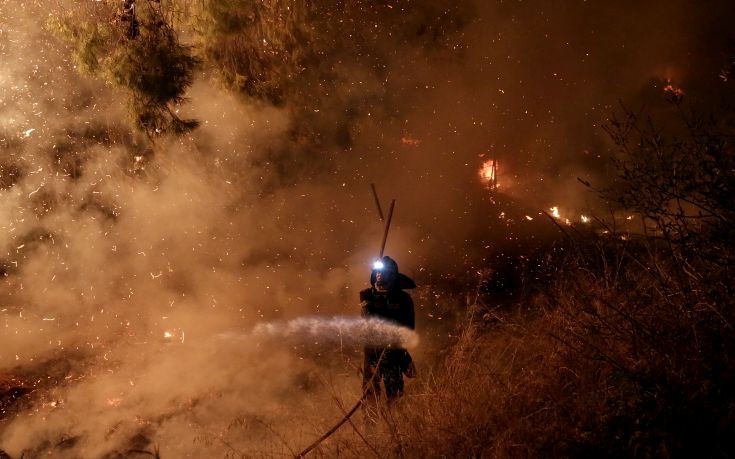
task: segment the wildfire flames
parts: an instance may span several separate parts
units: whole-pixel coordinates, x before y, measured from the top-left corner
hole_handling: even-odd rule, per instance
[[[498,164],[497,160],[491,159],[485,161],[482,165],[479,173],[481,180],[489,186],[494,189],[498,187]]]
[[[572,221],[569,218],[561,216],[558,206],[554,206],[549,209],[551,216],[555,218],[556,219],[561,220],[567,225],[572,225]],[[586,216],[582,215],[580,219],[582,223],[587,223],[589,220]]]
[[[663,89],[665,95],[675,102],[681,102],[685,94],[684,90],[682,88],[674,86],[673,84],[667,84]]]

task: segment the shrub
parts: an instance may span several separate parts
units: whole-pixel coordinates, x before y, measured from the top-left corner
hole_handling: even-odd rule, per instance
[[[152,137],[166,133],[180,134],[194,129],[198,124],[197,120],[181,119],[173,108],[182,103],[187,89],[191,86],[199,60],[194,55],[192,47],[181,44],[173,27],[166,19],[160,3],[157,8],[152,2],[139,2],[136,16],[123,19],[122,13],[106,2],[97,2],[94,6],[52,17],[48,24],[49,29],[59,37],[71,44],[73,59],[83,73],[103,78],[113,86],[124,89],[129,95],[131,113],[136,127]]]

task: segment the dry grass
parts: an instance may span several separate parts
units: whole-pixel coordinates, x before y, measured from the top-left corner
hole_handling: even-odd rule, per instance
[[[349,432],[320,450],[325,457],[337,454],[360,457],[375,456],[374,448],[381,457],[692,457],[729,457],[733,452],[733,377],[730,340],[722,335],[729,326],[702,305],[688,311],[657,296],[655,282],[640,272],[644,269],[622,259],[620,265],[600,262],[600,271],[594,272],[579,253],[562,262],[566,268],[546,296],[534,298],[536,312],[505,316],[490,323],[482,318],[482,307],[471,312],[459,338],[443,362],[418,384],[414,384],[400,404],[384,412],[380,426],[364,430],[370,447]]]

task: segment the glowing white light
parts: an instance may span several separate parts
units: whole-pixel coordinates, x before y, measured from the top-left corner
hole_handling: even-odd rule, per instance
[[[164,334],[164,338],[168,339],[173,337],[173,334],[171,332],[167,331],[165,331]]]
[[[590,220],[590,218],[584,215],[581,215],[580,218],[582,223],[588,223]]]
[[[376,260],[373,265],[373,269],[378,270],[380,270],[384,268],[384,263],[380,260]]]

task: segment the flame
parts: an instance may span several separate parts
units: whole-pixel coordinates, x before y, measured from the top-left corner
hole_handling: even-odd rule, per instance
[[[491,159],[485,161],[482,165],[479,174],[482,180],[482,181],[486,183],[492,187],[498,187],[497,181],[498,163],[495,159]]]
[[[683,89],[679,87],[676,87],[669,83],[669,84],[664,87],[663,90],[666,96],[670,97],[674,102],[680,102],[683,98],[685,93]]]
[[[668,85],[664,87],[664,92],[680,97],[684,95],[684,90],[678,87],[673,86],[672,84],[668,84]]]
[[[568,219],[570,218],[563,217],[560,215],[559,208],[558,206],[554,206],[549,209],[551,216],[552,216],[557,219],[563,220],[563,221],[566,225],[570,225],[573,223]]]

